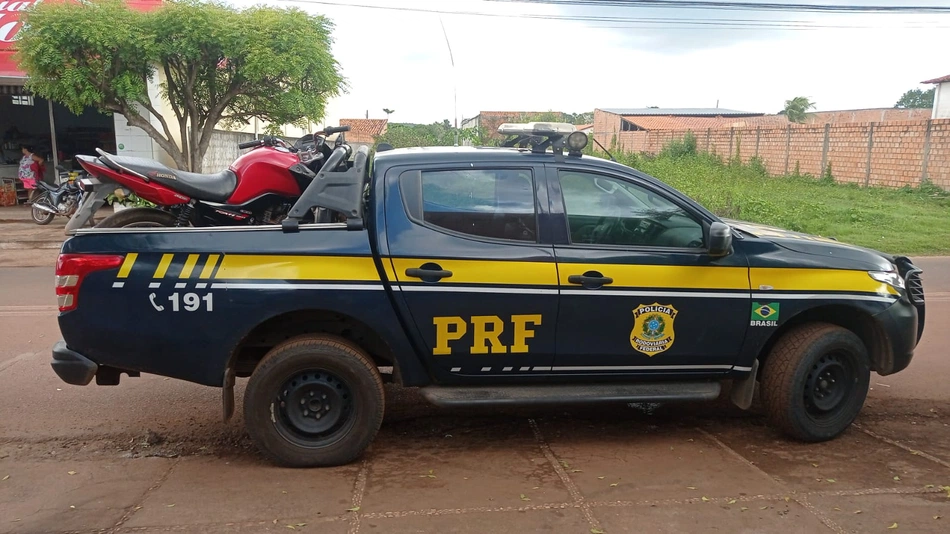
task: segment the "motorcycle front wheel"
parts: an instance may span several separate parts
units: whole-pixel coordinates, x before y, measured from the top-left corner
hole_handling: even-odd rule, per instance
[[[46,206],[50,206],[50,198],[48,193],[42,193],[35,198],[32,203],[31,216],[34,222],[39,225],[47,225],[55,218],[55,214],[43,210],[37,207],[37,204],[41,204]]]

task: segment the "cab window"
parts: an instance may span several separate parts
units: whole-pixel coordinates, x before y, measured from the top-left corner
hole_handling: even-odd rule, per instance
[[[412,171],[400,175],[400,188],[408,214],[415,222],[459,233],[488,238],[532,242],[537,240],[534,184],[531,170],[517,169],[495,169],[487,170],[462,169],[458,170]]]
[[[702,226],[683,209],[660,195],[626,181],[598,174],[566,170],[560,170],[559,179],[568,221],[571,244],[611,245],[677,248],[700,248],[704,247]]]

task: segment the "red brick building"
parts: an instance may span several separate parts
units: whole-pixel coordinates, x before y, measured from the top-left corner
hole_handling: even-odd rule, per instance
[[[366,144],[370,145],[374,144],[377,137],[385,133],[388,123],[388,119],[340,119],[340,126],[350,126],[351,130],[346,133],[346,140],[352,143]]]

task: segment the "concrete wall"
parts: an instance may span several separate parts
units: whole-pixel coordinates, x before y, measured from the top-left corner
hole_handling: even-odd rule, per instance
[[[945,119],[950,118],[950,82],[946,82],[941,84],[937,85],[932,115],[932,119]]]

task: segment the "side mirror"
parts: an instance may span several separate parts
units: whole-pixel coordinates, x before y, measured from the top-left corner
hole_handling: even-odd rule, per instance
[[[731,253],[732,243],[732,235],[731,228],[727,225],[721,222],[714,222],[710,225],[709,232],[709,244],[708,248],[710,256],[719,257],[725,256]]]

